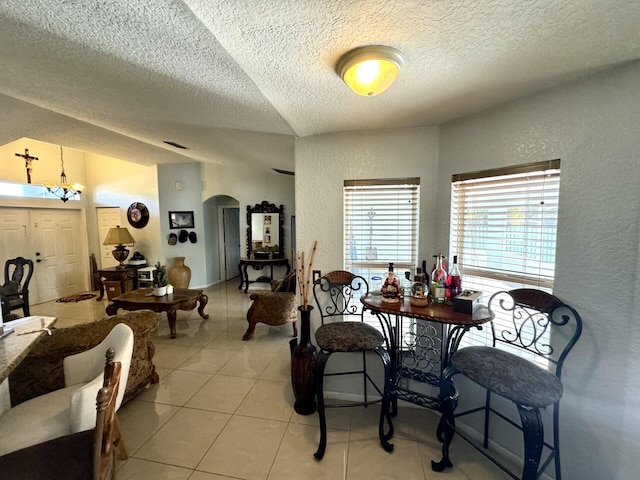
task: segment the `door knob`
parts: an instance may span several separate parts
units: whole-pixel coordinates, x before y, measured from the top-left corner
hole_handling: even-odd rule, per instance
[[[40,256],[40,252],[36,252],[35,255],[36,256]]]
[[[43,261],[43,260],[38,258],[36,261],[36,263],[39,263]]]

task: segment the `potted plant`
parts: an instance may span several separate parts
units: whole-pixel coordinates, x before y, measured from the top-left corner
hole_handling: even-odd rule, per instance
[[[167,294],[167,286],[169,283],[166,267],[159,262],[155,265],[155,269],[153,273],[153,287],[154,285],[153,295],[158,296],[163,296]]]

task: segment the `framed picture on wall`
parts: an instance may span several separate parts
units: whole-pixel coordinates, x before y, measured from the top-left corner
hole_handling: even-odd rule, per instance
[[[194,211],[169,211],[169,221],[170,229],[175,229],[194,228]]]

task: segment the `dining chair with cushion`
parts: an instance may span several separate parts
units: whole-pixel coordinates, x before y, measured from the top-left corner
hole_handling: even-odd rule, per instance
[[[4,478],[15,480],[108,480],[115,479],[115,469],[116,453],[120,453],[120,459],[125,460],[127,457],[117,421],[116,410],[122,367],[121,362],[114,362],[115,352],[110,347],[106,353],[106,362],[101,387],[94,398],[95,423],[91,429],[59,437],[0,456],[0,475]]]
[[[121,384],[126,386],[132,357],[134,338],[132,329],[124,323],[118,323],[99,345],[93,348],[65,358],[63,364],[65,380],[65,387],[30,399],[11,408],[0,417],[0,455],[2,455],[56,438],[88,430],[94,427],[96,422],[95,397],[103,382],[103,359],[110,348],[115,350],[115,361],[121,364]],[[125,391],[124,387],[118,390],[116,401],[116,410],[120,407]]]
[[[551,294],[539,290],[524,288],[494,294],[489,300],[489,307],[496,316],[491,324],[492,346],[473,346],[461,348],[451,356],[450,363],[443,373],[440,393],[443,404],[443,414],[438,430],[439,439],[443,442],[443,459],[439,462],[432,462],[432,468],[437,471],[452,466],[449,457],[449,448],[454,432],[473,445],[489,459],[512,477],[527,480],[537,480],[553,460],[555,464],[555,480],[561,480],[559,429],[559,410],[563,389],[562,377],[564,361],[582,333],[582,320],[576,310]],[[496,416],[522,432],[524,443],[524,456],[521,477],[517,476],[488,450],[491,420]],[[455,374],[461,374],[486,390],[484,405],[461,412],[455,412],[459,394],[451,379]],[[455,419],[476,412],[484,412],[483,442],[481,446],[462,431],[455,428]],[[521,422],[513,421],[504,408],[497,408],[490,402],[494,394],[511,401],[515,405]],[[552,434],[545,439],[541,409],[552,406]],[[539,465],[545,447],[549,453],[544,462]]]
[[[11,320],[15,315],[9,313],[14,310],[22,309],[24,317],[30,316],[29,291],[29,284],[33,274],[33,270],[34,266],[32,260],[21,257],[7,260],[4,267],[4,283],[0,288],[0,296],[3,300],[4,308],[5,320]]]
[[[384,393],[389,387],[389,382],[392,373],[388,339],[390,334],[382,323],[375,319],[375,325],[365,322],[363,306],[359,301],[360,297],[369,293],[368,285],[364,277],[342,270],[327,273],[314,282],[313,293],[320,314],[321,324],[316,331],[315,338],[318,348],[316,355],[316,385],[317,407],[321,434],[318,449],[314,455],[319,461],[324,456],[327,440],[327,429],[325,411],[325,407],[350,407],[381,403]],[[346,403],[334,402],[325,406],[324,395],[324,376],[348,375],[359,377],[362,382],[363,401]],[[356,369],[338,370],[334,364],[330,372],[325,371],[327,363],[333,353],[357,354],[361,357]],[[384,369],[384,378],[376,383],[367,370],[367,355],[376,353],[381,359]],[[390,452],[393,447],[388,443],[389,436],[383,433],[384,422],[391,426],[390,412],[381,412],[379,426],[379,436],[384,449]],[[375,397],[371,395],[371,386]]]

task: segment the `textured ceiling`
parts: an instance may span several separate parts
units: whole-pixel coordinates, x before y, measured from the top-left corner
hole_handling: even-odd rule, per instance
[[[193,160],[223,164],[259,164],[268,168],[293,169],[293,137],[339,131],[436,125],[602,70],[640,58],[640,2],[636,0],[387,0],[367,1],[345,0],[79,0],[0,0],[0,144],[27,137],[147,164]],[[333,71],[337,59],[352,47],[381,43],[401,49],[407,61],[398,81],[384,94],[369,99],[352,94]],[[161,142],[169,139],[190,148],[179,151]]]

